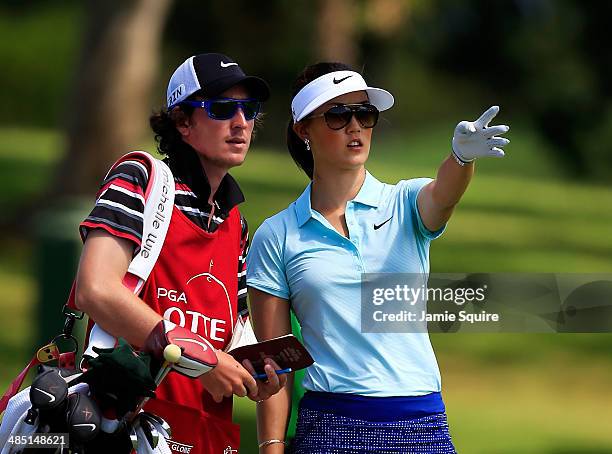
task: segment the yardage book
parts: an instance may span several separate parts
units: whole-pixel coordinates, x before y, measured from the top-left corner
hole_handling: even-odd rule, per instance
[[[245,359],[249,359],[258,373],[262,373],[264,364],[263,360],[267,357],[271,357],[278,365],[281,369],[290,368],[294,371],[308,367],[315,362],[306,349],[293,334],[288,334],[273,339],[237,347],[228,351],[239,363]]]

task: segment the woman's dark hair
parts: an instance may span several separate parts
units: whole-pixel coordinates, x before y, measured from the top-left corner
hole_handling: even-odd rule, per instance
[[[287,127],[287,147],[291,156],[299,168],[301,168],[308,176],[312,181],[314,172],[314,162],[312,152],[306,148],[306,146],[302,139],[297,135],[293,129],[293,119],[291,115]],[[345,70],[354,71],[354,69],[347,64],[336,62],[320,62],[306,67],[297,77],[292,88],[292,99],[306,85],[319,77],[332,72]]]

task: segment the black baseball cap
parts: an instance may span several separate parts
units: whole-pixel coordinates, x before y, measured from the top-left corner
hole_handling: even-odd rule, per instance
[[[260,101],[266,101],[270,95],[269,86],[264,80],[258,77],[246,75],[237,62],[225,55],[217,53],[206,53],[193,56],[184,61],[174,72],[169,82],[167,90],[167,104],[168,110],[186,99],[194,93],[201,90],[205,97],[210,98],[216,97],[226,90],[239,84],[244,86],[248,91],[250,96]]]

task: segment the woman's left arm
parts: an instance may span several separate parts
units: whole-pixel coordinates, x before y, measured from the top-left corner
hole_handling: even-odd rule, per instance
[[[460,122],[455,129],[452,144],[452,154],[442,164],[439,169],[435,180],[426,185],[419,193],[417,203],[421,218],[426,228],[431,231],[436,231],[446,224],[453,212],[454,208],[460,200],[467,188],[474,172],[474,162],[476,158],[485,157],[504,157],[502,148],[509,143],[508,139],[498,136],[507,132],[510,128],[506,125],[494,126],[489,126],[489,122],[499,113],[499,106],[493,106],[486,111],[474,122],[464,121]]]

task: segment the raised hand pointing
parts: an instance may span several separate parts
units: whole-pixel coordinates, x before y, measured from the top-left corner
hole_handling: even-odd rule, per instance
[[[505,133],[509,130],[509,126],[503,125],[493,126],[489,127],[489,124],[499,111],[499,106],[492,106],[487,110],[476,120],[472,122],[468,121],[462,121],[456,126],[452,141],[452,147],[453,153],[459,164],[464,165],[481,157],[503,157],[505,154],[502,148],[509,143],[508,139],[498,136]]]

